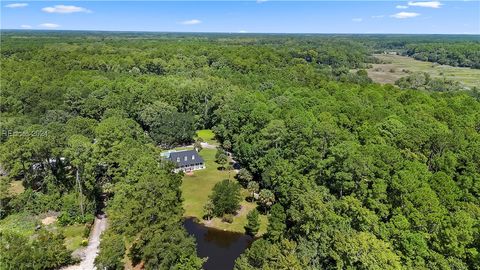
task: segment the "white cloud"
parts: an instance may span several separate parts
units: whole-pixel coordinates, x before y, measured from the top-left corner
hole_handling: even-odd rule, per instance
[[[439,8],[444,4],[442,4],[438,1],[429,1],[425,2],[408,2],[408,5],[411,6],[421,7],[434,8]]]
[[[396,8],[399,9],[407,9],[408,7],[409,6],[401,5],[397,5]]]
[[[21,28],[26,29],[31,29],[32,27],[33,26],[29,25],[24,24],[20,26]]]
[[[240,30],[239,33],[247,33],[247,31],[245,30]]]
[[[8,4],[3,7],[12,8],[22,8],[28,6],[28,3],[11,3],[13,4]]]
[[[43,11],[47,13],[59,13],[64,14],[81,12],[86,13],[91,13],[91,10],[86,9],[86,8],[70,5],[71,6],[63,5],[54,5],[56,6],[42,8],[42,12]]]
[[[364,20],[361,18],[353,18],[352,21],[355,22],[361,22]]]
[[[376,19],[380,18],[384,18],[386,16],[384,15],[373,15],[375,16],[371,16],[371,18]]]
[[[401,12],[391,15],[391,17],[399,19],[403,19],[416,17],[420,15],[419,13],[409,12]]]
[[[186,25],[194,25],[202,23],[203,22],[197,19],[194,19],[190,20],[182,21],[181,24]]]
[[[52,23],[45,23],[37,25],[40,27],[47,28],[56,28],[60,27],[60,25]]]

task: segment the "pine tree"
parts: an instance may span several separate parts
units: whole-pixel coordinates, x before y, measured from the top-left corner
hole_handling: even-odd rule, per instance
[[[271,241],[276,241],[280,240],[285,231],[286,227],[285,221],[286,219],[286,215],[283,207],[279,203],[275,203],[271,209],[270,215],[268,219],[269,223],[268,224],[267,235],[268,239],[273,240]]]
[[[260,226],[259,215],[258,211],[256,209],[252,209],[247,215],[247,220],[248,222],[245,228],[246,233],[252,236],[255,236],[258,232]]]

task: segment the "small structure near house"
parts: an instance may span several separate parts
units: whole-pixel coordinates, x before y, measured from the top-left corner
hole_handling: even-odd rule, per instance
[[[206,168],[203,158],[199,155],[197,151],[193,150],[184,150],[182,151],[176,151],[168,152],[162,155],[169,160],[176,164],[176,169],[174,169],[174,172],[180,172],[178,171],[189,172]]]

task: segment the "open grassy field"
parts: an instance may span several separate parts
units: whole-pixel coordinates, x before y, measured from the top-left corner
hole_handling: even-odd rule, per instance
[[[207,222],[207,221],[202,220],[203,212],[203,208],[207,201],[215,184],[225,179],[234,179],[235,171],[221,170],[218,169],[219,165],[215,161],[215,157],[216,149],[204,149],[199,153],[205,161],[206,169],[196,171],[191,175],[185,175],[182,184],[182,189],[183,203],[185,211],[184,215],[187,217],[196,217],[209,227],[244,233],[244,227],[247,223],[246,216],[249,211],[256,207],[256,203],[242,200],[241,205],[241,209],[235,217],[232,224],[222,222],[220,218],[215,218]],[[260,235],[266,231],[267,223],[267,217],[261,214],[261,225],[259,233]],[[247,189],[242,189],[242,197],[246,198],[248,194]],[[212,140],[211,144],[216,144],[216,142]]]
[[[480,86],[480,69],[475,69],[459,67],[455,67],[428,62],[419,61],[412,58],[398,55],[377,54],[373,55],[386,63],[383,64],[373,64],[373,67],[367,70],[369,77],[374,81],[380,83],[390,83],[392,84],[397,80],[402,77],[408,76],[411,72],[425,72],[429,74],[433,77],[441,78],[445,77],[445,78],[457,81],[468,87]]]
[[[206,168],[207,169],[195,171],[192,175],[184,175],[182,186],[182,191],[184,202],[185,216],[192,216],[200,218],[203,214],[203,206],[207,201],[213,187],[217,183],[224,179],[233,179],[235,172],[223,170],[218,170],[219,165],[215,161],[215,157],[216,149],[203,149],[200,153],[205,162]]]
[[[196,134],[198,138],[199,137],[202,138],[204,142],[208,142],[206,143],[211,144],[215,145],[217,143],[214,138],[214,134],[213,131],[208,129],[209,130],[198,130]]]

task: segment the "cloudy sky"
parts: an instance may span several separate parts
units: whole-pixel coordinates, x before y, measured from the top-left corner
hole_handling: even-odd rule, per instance
[[[68,30],[104,30],[129,31],[208,32],[266,33],[427,33],[460,34],[480,34],[480,1],[360,1],[293,1],[254,0],[250,1],[131,1],[66,1],[62,2],[50,1],[1,1],[1,29],[45,29]]]

